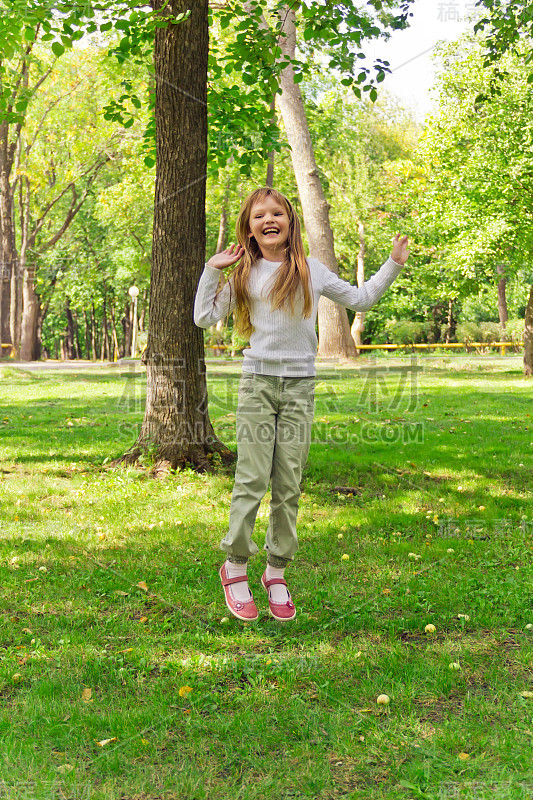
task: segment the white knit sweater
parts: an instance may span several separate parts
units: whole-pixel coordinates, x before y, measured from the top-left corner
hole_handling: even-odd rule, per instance
[[[391,285],[403,267],[389,257],[376,274],[359,288],[341,279],[316,259],[308,258],[313,294],[313,309],[310,318],[304,318],[302,312],[303,300],[296,301],[294,315],[287,309],[272,310],[267,296],[271,280],[280,263],[260,259],[252,268],[249,287],[251,300],[250,317],[254,330],[250,337],[250,347],[244,350],[243,371],[277,376],[292,377],[312,376],[316,374],[315,363],[318,342],[315,329],[319,297],[322,295],[341,305],[356,311],[366,311],[374,305]],[[198,285],[194,308],[194,321],[199,327],[206,328],[228,315],[235,308],[235,295],[231,279],[215,299],[221,271],[206,264]]]

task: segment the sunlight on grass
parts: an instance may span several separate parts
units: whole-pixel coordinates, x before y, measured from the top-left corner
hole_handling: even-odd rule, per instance
[[[105,463],[130,447],[143,414],[144,375],[115,368],[65,373],[25,373],[3,366],[0,384],[0,566],[2,581],[0,688],[2,695],[2,780],[11,787],[27,775],[36,797],[50,799],[53,784],[67,797],[118,798],[313,798],[440,798],[445,786],[449,797],[465,797],[470,781],[497,798],[503,780],[514,782],[506,797],[517,797],[529,774],[531,700],[519,693],[532,690],[533,625],[531,477],[531,384],[521,378],[519,359],[423,359],[413,384],[410,359],[379,359],[336,369],[328,364],[318,376],[314,438],[304,478],[299,520],[300,549],[287,575],[299,613],[285,628],[269,618],[259,581],[265,561],[262,552],[250,565],[250,579],[261,611],[258,622],[245,625],[227,615],[217,574],[232,492],[232,470],[201,476],[187,469],[160,482],[149,479],[147,469],[106,470]],[[210,408],[216,431],[227,442],[234,442],[238,363],[213,364]],[[261,548],[268,521],[268,494],[258,512],[256,540]],[[387,707],[375,703],[381,693],[391,697]]]

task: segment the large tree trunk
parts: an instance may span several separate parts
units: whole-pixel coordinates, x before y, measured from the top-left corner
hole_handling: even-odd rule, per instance
[[[533,377],[533,286],[531,286],[528,302],[526,309],[525,318],[524,349],[523,364],[524,362],[524,374],[529,377]]]
[[[290,64],[281,72],[280,83],[283,92],[278,97],[278,104],[285,127],[297,184],[302,205],[303,216],[309,244],[310,255],[318,259],[338,275],[338,267],[334,249],[333,235],[329,220],[329,205],[326,201],[320,180],[300,89],[294,78],[294,69]],[[357,355],[351,335],[346,309],[325,298],[321,298],[318,311],[319,333],[319,355],[323,357],[345,358]],[[296,41],[295,14],[287,5],[283,10],[285,37],[281,39],[280,45],[284,54],[294,58]]]
[[[191,4],[183,0],[170,0],[167,6],[162,0],[153,0],[154,8],[176,15],[191,8],[187,20],[156,29],[154,52],[156,87],[155,109],[157,166],[148,339],[144,358],[147,368],[147,393],[145,414],[137,442],[123,460],[131,461],[148,448],[155,449],[155,474],[162,474],[170,468],[191,465],[199,469],[208,468],[210,455],[214,450],[232,459],[230,452],[216,439],[207,411],[207,394],[202,331],[194,325],[192,312],[196,289],[205,258],[205,193],[207,154],[207,107],[208,1],[201,0]]]
[[[22,320],[21,340],[20,349],[20,358],[24,361],[30,361],[37,360],[40,356],[40,348],[38,336],[39,328],[39,320],[40,302],[39,297],[35,291],[35,267],[29,264],[24,271],[23,294],[23,306],[24,312]]]
[[[357,286],[360,287],[364,284],[365,278],[365,232],[363,223],[361,221],[358,223],[359,243],[359,248],[357,260],[357,267],[356,276]],[[351,328],[351,334],[358,353],[362,343],[362,333],[364,329],[364,324],[366,312],[356,312]]]

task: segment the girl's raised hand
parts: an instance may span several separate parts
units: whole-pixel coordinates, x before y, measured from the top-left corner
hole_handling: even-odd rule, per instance
[[[229,248],[211,257],[207,263],[210,266],[217,269],[222,269],[234,265],[241,259],[244,254],[244,248],[240,245],[232,244]]]
[[[410,253],[411,252],[407,249],[408,241],[408,237],[406,236],[400,237],[400,235],[396,234],[393,240],[393,246],[391,256],[394,261],[399,264],[405,264]]]

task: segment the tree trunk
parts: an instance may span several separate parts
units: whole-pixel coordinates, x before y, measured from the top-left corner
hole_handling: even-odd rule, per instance
[[[447,320],[446,339],[446,343],[450,343],[455,336],[456,327],[456,323],[453,314],[453,300],[449,298],[448,305],[448,315]]]
[[[20,349],[20,357],[22,361],[31,361],[38,360],[40,353],[40,348],[38,336],[39,326],[40,299],[35,290],[35,265],[27,265],[24,270],[23,293],[23,312],[21,336]]]
[[[109,355],[109,345],[108,328],[107,317],[106,298],[104,297],[103,309],[102,326],[101,356],[101,361],[104,361],[107,353],[108,360],[110,360]]]
[[[76,357],[75,338],[74,323],[72,313],[67,300],[67,303],[65,309],[67,320],[67,331],[64,346],[64,353],[67,360],[74,360]]]
[[[91,310],[91,359],[96,362],[97,358],[97,343],[96,339],[97,335],[96,326],[96,319],[94,303],[92,303]]]
[[[523,364],[524,362],[524,374],[528,377],[533,377],[533,286],[531,286],[525,316],[524,349]]]
[[[84,337],[85,339],[85,351],[87,359],[90,359],[91,353],[91,342],[90,325],[90,321],[86,309],[82,312],[84,313],[85,333]]]
[[[433,306],[431,311],[432,317],[432,323],[428,338],[429,343],[436,343],[441,341],[441,327],[443,323],[443,316],[444,308],[442,303],[438,302]]]
[[[1,275],[1,325],[0,338],[3,343],[13,343],[11,332],[11,282],[16,256],[15,234],[13,220],[13,195],[10,180],[11,163],[7,154],[8,150],[8,124],[5,122],[0,125],[0,250],[2,254]]]
[[[35,360],[39,360],[44,353],[42,346],[42,331],[45,317],[49,307],[43,308],[45,309],[40,308],[38,312],[37,324],[36,337],[36,341]],[[48,358],[49,354],[44,357]],[[48,353],[48,350],[45,351]]]
[[[223,251],[227,247],[228,212],[227,208],[229,200],[229,180],[224,199],[220,219],[218,239],[216,249],[217,254]],[[226,320],[221,318],[210,330],[215,339],[215,344],[220,345],[224,345],[224,337],[223,333],[226,326]],[[224,348],[220,347],[213,349],[212,354],[216,356],[224,355]],[[221,270],[220,281],[220,286],[224,286],[225,280]]]
[[[21,334],[22,310],[22,292],[21,269],[18,259],[15,255],[12,265],[10,287],[10,333],[15,357],[18,357],[20,348]]]
[[[363,223],[360,220],[358,224],[359,242],[359,248],[357,260],[357,267],[356,276],[357,286],[360,287],[364,284],[365,278],[365,232]],[[364,324],[366,312],[356,312],[351,328],[351,334],[355,345],[357,349],[358,355],[362,342],[362,333],[364,329]]]
[[[132,334],[131,303],[127,303],[124,314],[121,321],[124,337],[124,344],[123,346],[124,350],[122,354],[123,357],[127,357],[131,354]]]
[[[273,148],[268,155],[267,163],[266,186],[273,188],[274,182],[275,151]],[[272,122],[276,125],[276,95],[274,94],[271,102]]]
[[[114,350],[112,358],[110,360],[118,359],[119,353],[119,346],[116,326],[115,313],[115,309],[112,303],[110,307],[111,322],[112,330],[113,350]]]
[[[170,468],[192,465],[199,470],[209,466],[209,454],[215,451],[232,460],[232,454],[216,439],[207,411],[207,392],[202,331],[193,324],[192,311],[196,289],[205,258],[205,194],[207,155],[207,105],[208,1],[204,0],[191,4],[181,0],[170,0],[167,6],[162,0],[153,0],[154,8],[176,15],[190,8],[190,14],[184,21],[156,29],[154,51],[156,86],[155,110],[157,167],[148,338],[144,359],[147,367],[147,392],[145,414],[137,442],[123,460],[132,461],[149,448],[155,450],[155,474],[164,474]]]
[[[316,258],[338,275],[338,267],[334,249],[333,235],[329,220],[329,207],[322,189],[300,88],[295,82],[293,66],[289,64],[281,73],[280,84],[282,92],[278,97],[278,103],[291,149],[291,157],[299,192],[311,256]],[[319,348],[318,353],[321,357],[344,358],[356,356],[355,346],[351,336],[346,309],[325,298],[320,298],[318,311],[319,333]],[[284,54],[294,58],[296,41],[295,14],[287,5],[283,11],[285,37],[281,39],[280,45]]]
[[[226,248],[228,225],[228,211],[227,207],[228,199],[228,194],[225,195],[220,217],[218,238],[216,248],[216,252],[217,254],[221,252]]]
[[[145,325],[148,294],[148,290],[146,288],[142,294],[142,302],[139,302],[138,325],[139,331],[145,332]]]
[[[81,360],[82,356],[82,350],[80,345],[79,324],[78,317],[78,313],[75,309],[74,316],[75,345],[76,353],[76,358]]]
[[[498,282],[498,309],[500,325],[504,334],[505,334],[506,324],[508,320],[508,310],[506,296],[506,284],[505,269],[503,265],[497,265],[497,272],[502,276]]]

